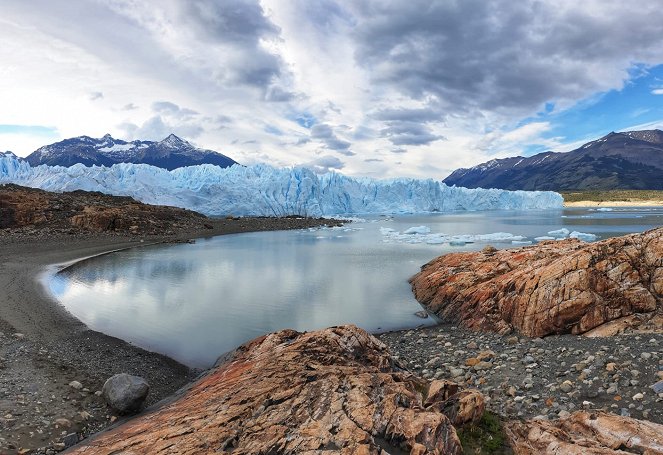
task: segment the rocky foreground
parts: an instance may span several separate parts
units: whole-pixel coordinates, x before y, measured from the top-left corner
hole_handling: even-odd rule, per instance
[[[446,380],[424,380],[406,370],[381,341],[354,326],[342,326],[309,333],[287,330],[261,337],[241,347],[172,401],[71,449],[72,454],[102,454],[121,453],[144,454],[192,454],[217,452],[239,454],[308,454],[333,453],[356,454],[463,454],[460,434],[484,417],[484,396],[477,391]],[[566,415],[557,421],[536,420],[507,422],[503,427],[506,439],[516,454],[563,453],[659,453],[663,448],[663,425],[615,415],[581,412]],[[506,443],[490,446],[501,453],[509,451]]]
[[[548,241],[531,247],[498,251],[489,247],[482,251],[451,254],[439,257],[428,263],[411,280],[413,291],[418,301],[430,311],[442,319],[471,329],[506,334],[513,331],[532,337],[564,333],[583,334],[593,331],[601,335],[610,335],[627,329],[659,331],[663,323],[663,227],[640,234],[633,234],[592,243],[585,243],[578,240]],[[603,331],[602,326],[615,320],[609,329]]]
[[[108,453],[191,454],[217,452],[231,452],[235,454],[280,453],[311,453],[332,452],[365,454],[380,452],[454,454],[462,451],[454,426],[477,420],[484,412],[483,396],[475,390],[466,390],[448,381],[425,381],[403,369],[390,355],[385,345],[364,331],[353,326],[342,326],[309,333],[286,330],[259,338],[239,348],[231,358],[215,367],[174,401],[103,434],[75,449],[71,453]]]

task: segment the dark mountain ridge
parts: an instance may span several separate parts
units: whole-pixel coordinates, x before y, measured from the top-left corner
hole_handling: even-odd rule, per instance
[[[463,168],[455,171],[444,180],[445,184],[474,188],[497,188],[511,190],[550,190],[554,191],[571,190],[647,189],[658,190],[663,189],[663,130],[644,130],[618,133],[613,132],[597,140],[588,143],[575,150],[564,153],[546,152],[528,157],[515,157],[493,160],[468,169]]]
[[[136,140],[130,142],[114,138],[107,134],[99,139],[83,136],[68,139],[41,147],[27,157],[26,161],[32,166],[44,164],[52,166],[58,165],[68,167],[78,163],[88,166],[96,165],[109,166],[120,163],[148,164],[170,170],[181,167],[203,164],[211,164],[223,167],[229,167],[237,162],[218,152],[198,148],[173,134],[161,141],[144,141]]]

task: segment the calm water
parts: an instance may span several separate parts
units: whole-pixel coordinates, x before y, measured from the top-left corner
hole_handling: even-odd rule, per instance
[[[203,367],[211,365],[219,355],[254,337],[283,328],[310,330],[351,322],[372,332],[433,323],[413,315],[421,308],[412,296],[407,279],[429,260],[446,252],[482,249],[488,242],[479,241],[461,246],[424,243],[431,238],[413,234],[400,241],[383,234],[390,228],[401,232],[413,226],[427,226],[433,234],[484,234],[504,232],[532,239],[562,227],[606,237],[641,231],[663,224],[663,209],[619,209],[609,212],[580,209],[567,209],[552,211],[518,212],[480,212],[373,219],[348,225],[340,229],[256,233],[223,236],[190,244],[137,248],[86,260],[48,279],[48,287],[67,309],[93,329],[127,340],[142,347],[166,354],[188,365]],[[499,248],[514,247],[509,240],[489,243]]]

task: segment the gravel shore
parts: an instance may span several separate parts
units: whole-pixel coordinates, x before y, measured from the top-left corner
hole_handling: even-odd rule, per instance
[[[542,339],[474,332],[447,324],[442,324],[433,327],[385,333],[378,336],[410,371],[427,378],[448,379],[478,388],[489,398],[488,409],[504,418],[535,418],[554,419],[580,409],[601,409],[617,414],[663,423],[663,393],[657,393],[650,387],[663,378],[663,334],[638,334],[622,335],[606,338],[593,338],[571,335],[548,336]]]
[[[99,394],[105,380],[114,373],[124,372],[145,377],[151,385],[148,405],[167,397],[192,380],[198,373],[165,356],[146,351],[116,338],[91,330],[64,310],[39,284],[38,279],[48,265],[65,263],[114,250],[156,243],[183,242],[189,239],[244,232],[308,228],[313,226],[341,224],[335,220],[294,218],[243,218],[210,220],[211,227],[201,230],[181,230],[166,236],[146,236],[110,233],[100,234],[74,230],[21,228],[0,230],[0,455],[43,453],[53,454],[87,436],[108,426],[119,418],[110,413]]]

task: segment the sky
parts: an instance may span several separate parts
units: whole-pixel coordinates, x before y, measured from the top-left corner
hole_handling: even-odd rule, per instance
[[[441,179],[459,167],[469,167],[494,158],[532,154],[547,150],[568,151],[611,131],[663,127],[663,10],[658,0],[641,0],[637,3],[608,0],[512,1],[462,0],[215,0],[2,0],[0,8],[0,148],[24,157],[42,145],[75,136],[100,137],[107,133],[121,139],[160,140],[173,133],[200,147],[217,150],[246,165],[264,162],[277,166],[308,166],[319,172],[336,171],[349,175],[376,177],[421,177]]]

